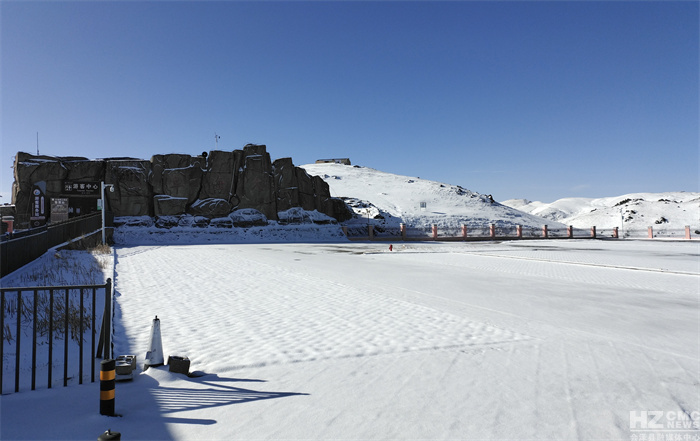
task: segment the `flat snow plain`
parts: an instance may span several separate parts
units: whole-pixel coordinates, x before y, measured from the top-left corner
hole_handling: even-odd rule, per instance
[[[633,439],[645,432],[630,431],[630,411],[700,412],[700,242],[554,240],[493,243],[395,243],[391,253],[387,243],[283,244],[222,244],[116,247],[115,252],[115,354],[136,354],[142,366],[153,316],[159,316],[165,354],[189,356],[198,378],[169,373],[167,367],[139,370],[133,382],[117,383],[116,406],[120,419],[98,415],[98,383],[14,394],[2,398],[2,439],[94,439],[109,427],[129,440],[262,439]],[[678,433],[700,439],[699,430]]]

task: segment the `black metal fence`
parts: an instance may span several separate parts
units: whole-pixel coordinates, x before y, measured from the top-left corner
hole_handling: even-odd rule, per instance
[[[0,277],[3,277],[37,258],[53,247],[95,232],[102,228],[101,213],[96,213],[74,218],[63,222],[10,234],[0,236]]]
[[[9,361],[7,368],[13,370],[15,392],[20,392],[21,372],[30,372],[30,388],[35,391],[38,373],[46,374],[48,389],[53,385],[53,371],[55,362],[63,363],[63,386],[67,386],[69,379],[77,376],[79,385],[84,382],[86,366],[89,362],[89,377],[91,382],[95,382],[95,357],[110,358],[111,350],[112,282],[109,278],[104,285],[78,285],[72,286],[0,288],[0,374],[0,394],[5,393],[5,358]],[[97,313],[103,297],[104,301],[99,338],[96,327]],[[54,353],[54,342],[62,341],[62,357]],[[31,338],[30,347],[23,343],[23,337]],[[86,345],[89,341],[89,360],[85,359]],[[104,290],[104,297],[96,295],[99,290]]]

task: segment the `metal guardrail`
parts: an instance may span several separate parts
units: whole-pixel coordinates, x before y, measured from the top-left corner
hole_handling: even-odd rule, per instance
[[[110,358],[111,348],[112,281],[108,279],[104,285],[89,285],[0,288],[0,394],[4,393],[3,386],[5,351],[5,344],[14,342],[15,355],[14,366],[14,392],[20,392],[20,373],[22,369],[22,335],[31,331],[31,390],[36,390],[37,362],[37,346],[48,344],[47,384],[50,389],[53,383],[54,341],[63,336],[63,386],[67,386],[69,375],[69,345],[75,349],[76,344],[70,344],[70,340],[77,340],[78,380],[82,385],[84,376],[85,331],[90,331],[90,381],[95,383],[95,358]],[[96,342],[96,302],[97,291],[104,289],[104,306],[99,341]],[[14,316],[14,320],[8,319],[7,315]],[[13,328],[15,332],[14,338],[12,334]]]
[[[575,228],[555,229],[547,228],[545,233],[544,227],[486,226],[467,227],[466,236],[461,228],[447,227],[438,227],[436,233],[431,226],[416,227],[406,225],[403,236],[400,228],[371,225],[372,229],[371,237],[369,233],[370,225],[355,225],[343,227],[350,240],[411,240],[415,241],[444,240],[450,241],[532,239],[580,239],[597,238],[601,239],[618,238],[651,238],[684,239],[700,236],[700,229],[695,228],[685,229],[670,229],[659,227],[650,227],[646,229],[623,230],[615,228]]]
[[[102,224],[100,213],[94,213],[51,225],[0,236],[0,277],[7,275],[41,256],[50,248],[91,233],[101,228]]]

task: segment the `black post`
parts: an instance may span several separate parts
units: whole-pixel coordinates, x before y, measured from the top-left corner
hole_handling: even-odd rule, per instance
[[[67,288],[65,291],[65,299],[64,322],[64,357],[63,386],[66,387],[67,385],[68,371],[68,353],[69,331],[69,291]]]
[[[82,287],[79,292],[80,293],[79,310],[79,346],[79,384],[83,384],[83,330],[83,315],[84,299],[83,301],[84,291]]]
[[[20,360],[21,347],[20,343],[21,337],[21,325],[22,311],[23,307],[22,302],[21,291],[17,291],[17,320],[16,349],[15,372],[15,393],[19,392],[19,382]]]
[[[50,389],[52,386],[52,368],[53,364],[52,362],[53,340],[53,320],[54,298],[54,290],[50,288],[49,321],[49,335],[48,358],[48,388]]]
[[[4,332],[5,298],[5,293],[3,290],[0,294],[0,361],[4,360],[4,341],[5,337]],[[2,395],[3,373],[3,364],[5,363],[0,362],[0,395]]]
[[[116,360],[111,359],[101,361],[100,382],[100,415],[115,416],[115,376]]]
[[[105,293],[104,324],[103,332],[104,334],[104,355],[103,359],[107,359],[111,358],[111,336],[112,300],[111,293],[112,287],[112,283],[111,278],[108,278],[105,287]]]
[[[95,303],[96,297],[96,288],[92,287],[92,299],[91,336],[91,382],[95,382],[95,355],[96,357],[95,348],[95,337],[96,331],[95,327],[96,315]]]
[[[36,382],[36,355],[37,339],[37,310],[38,294],[38,290],[34,288],[33,313],[33,334],[32,357],[32,361],[31,384],[31,390],[35,390]]]

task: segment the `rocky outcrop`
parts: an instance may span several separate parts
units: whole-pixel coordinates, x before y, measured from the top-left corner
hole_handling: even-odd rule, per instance
[[[238,179],[243,153],[240,149],[232,152],[220,151],[212,151],[208,154],[206,166],[202,179],[202,186],[200,194],[200,198],[204,199],[209,198],[223,199],[235,206],[239,203],[236,193],[237,188],[236,185]]]
[[[94,160],[78,157],[61,157],[37,156],[21,152],[17,154],[15,162],[15,182],[13,186],[13,202],[16,206],[16,225],[20,228],[29,221],[33,204],[32,187],[39,182],[47,198],[65,197],[76,198],[76,194],[67,194],[63,187],[66,182],[103,182],[114,185],[113,191],[106,191],[107,207],[116,217],[135,216],[156,216],[158,226],[167,227],[177,223],[172,219],[196,218],[198,225],[210,224],[259,225],[264,221],[279,219],[279,213],[295,208],[321,213],[341,221],[345,220],[349,211],[342,200],[330,197],[329,186],[319,177],[310,175],[303,169],[294,166],[291,158],[281,158],[272,162],[265,145],[248,144],[242,150],[226,151],[214,151],[197,156],[182,154],[155,155],[149,160],[129,158],[113,158]],[[86,199],[97,199],[99,194],[79,195],[84,212]],[[239,213],[232,217],[227,216],[232,213]]]
[[[151,161],[129,159],[123,160],[111,160],[106,160],[105,183],[114,185],[114,191],[106,192],[106,199],[114,216],[134,216],[153,215],[152,202],[153,193],[148,180],[151,169]]]
[[[240,202],[237,207],[238,209],[253,208],[264,214],[268,219],[277,220],[277,212],[271,161],[264,145],[245,145],[243,152],[242,167],[238,178],[237,193]]]
[[[214,198],[207,198],[205,199],[197,200],[188,208],[188,213],[197,216],[202,216],[210,219],[227,216],[232,210],[232,205],[224,199]]]
[[[151,158],[151,172],[149,176],[149,180],[153,189],[153,193],[186,198],[189,205],[198,198],[200,192],[203,174],[204,158],[181,154],[170,154],[168,155],[156,155]]]
[[[300,206],[299,190],[296,167],[293,164],[291,158],[281,158],[274,161],[272,165],[276,194],[277,212],[285,211],[291,208]]]
[[[172,216],[181,214],[185,211],[187,204],[187,198],[183,197],[175,197],[167,195],[156,195],[154,198],[154,212],[155,216]]]
[[[233,226],[238,227],[245,227],[262,226],[267,225],[267,219],[265,215],[256,209],[248,208],[235,210],[228,216],[232,221]]]

